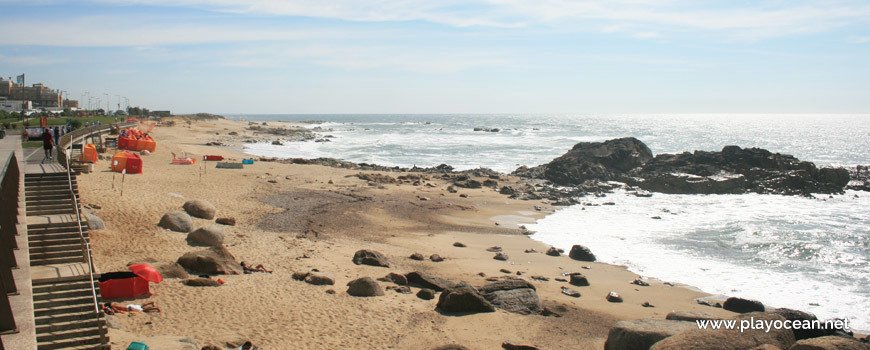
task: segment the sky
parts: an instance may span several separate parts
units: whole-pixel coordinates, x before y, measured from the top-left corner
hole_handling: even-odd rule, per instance
[[[0,76],[6,78],[25,73],[27,84],[40,83],[65,92],[68,97],[106,106],[129,105],[182,113],[206,112],[227,114],[430,113],[607,113],[870,113],[870,1],[864,0],[619,0],[597,1],[545,0],[358,0],[114,0],[110,1],[0,0]]]

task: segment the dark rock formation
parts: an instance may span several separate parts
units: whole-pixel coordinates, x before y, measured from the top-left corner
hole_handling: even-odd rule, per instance
[[[870,350],[870,345],[867,344],[854,339],[836,336],[825,336],[823,337],[801,340],[796,342],[789,350]]]
[[[813,314],[797,310],[783,308],[779,308],[771,312],[782,316],[789,321],[812,321],[817,320],[817,317]],[[801,328],[799,329],[792,329],[796,340],[799,340],[824,336],[827,335],[827,330],[821,329],[805,329]]]
[[[304,281],[310,284],[315,285],[334,285],[335,281],[335,277],[330,274],[316,271],[311,271],[304,279]]]
[[[349,295],[362,297],[379,296],[383,296],[384,292],[383,288],[373,279],[370,277],[364,277],[348,282],[348,288],[347,292]]]
[[[562,250],[554,247],[551,247],[547,250],[546,255],[551,256],[561,256],[562,252]]]
[[[569,253],[569,258],[580,261],[594,262],[596,259],[595,255],[592,253],[590,249],[582,245],[573,245]]]
[[[536,292],[535,287],[528,282],[524,280],[516,278],[504,278],[485,285],[478,290],[484,298],[494,306],[509,312],[527,315],[540,313],[542,309],[541,302]]]
[[[425,300],[429,300],[434,299],[435,295],[435,291],[431,289],[425,288],[421,289],[420,289],[416,295],[419,298]]]
[[[760,312],[764,312],[765,308],[763,304],[759,301],[753,300],[734,297],[730,297],[725,300],[722,307],[726,310],[738,313]]]
[[[689,323],[693,327],[678,334],[659,341],[649,349],[651,350],[697,350],[750,349],[765,344],[771,344],[783,349],[789,349],[795,342],[793,334],[790,330],[772,328],[769,333],[764,329],[746,329],[742,331],[738,328],[734,329],[721,329],[717,330],[707,329],[700,329],[693,323]],[[745,320],[766,321],[785,320],[782,316],[769,313],[756,312],[735,316],[738,324]]]
[[[698,327],[694,323],[669,320],[647,319],[637,319],[639,320],[619,321],[610,329],[604,348],[606,350],[649,349],[652,345],[661,340],[687,330]]]
[[[177,261],[178,264],[195,274],[238,274],[240,271],[240,266],[233,255],[224,247],[220,246],[194,252],[188,252],[181,256]]]
[[[468,313],[495,312],[494,306],[488,301],[472,286],[465,282],[461,282],[455,286],[444,290],[440,294],[436,310],[445,313]]]
[[[232,217],[221,217],[214,220],[218,224],[230,226],[235,226],[236,222],[236,219]]]
[[[409,256],[409,259],[421,261],[426,259],[425,258],[421,253],[414,253]]]
[[[569,282],[571,285],[578,286],[589,286],[590,284],[587,278],[581,273],[576,272],[568,275],[569,277]]]
[[[390,265],[388,259],[382,254],[376,251],[370,250],[358,250],[354,255],[352,261],[357,265],[365,265],[385,267],[389,267]]]
[[[549,180],[559,185],[574,186],[581,184],[589,180],[609,180],[618,178],[620,175],[640,166],[647,161],[653,158],[651,150],[645,144],[633,137],[629,137],[601,142],[582,142],[575,145],[570,151],[547,164],[534,168],[531,172],[539,172],[541,176],[534,176]]]
[[[453,282],[442,278],[436,277],[424,272],[414,271],[416,272],[411,272],[405,275],[409,285],[420,288],[426,288],[438,291],[442,291],[455,285]]]

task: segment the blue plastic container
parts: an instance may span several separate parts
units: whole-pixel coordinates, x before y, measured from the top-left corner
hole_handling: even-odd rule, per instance
[[[242,164],[252,164],[254,163],[254,159],[243,159],[242,162]]]
[[[132,342],[127,348],[126,350],[147,350],[149,349],[147,345],[143,343],[139,342]]]

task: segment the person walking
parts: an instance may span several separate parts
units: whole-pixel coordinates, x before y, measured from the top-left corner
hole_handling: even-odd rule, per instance
[[[52,155],[52,151],[54,146],[54,139],[51,134],[48,128],[42,134],[43,147],[45,154],[45,158],[42,160],[49,159],[49,160],[53,159]]]

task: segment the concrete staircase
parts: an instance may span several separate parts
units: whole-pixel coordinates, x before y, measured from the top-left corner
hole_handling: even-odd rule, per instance
[[[83,349],[110,349],[108,337],[106,331],[106,323],[101,311],[98,318],[94,310],[93,297],[90,279],[86,276],[65,277],[37,280],[33,280],[33,292],[34,310],[37,338],[37,350],[66,349],[76,350]],[[99,287],[95,280],[94,286],[98,301],[102,302],[99,296]]]
[[[36,224],[28,226],[28,236],[30,248],[30,252],[31,266],[59,264],[79,262],[86,264],[87,260],[83,252],[81,241],[76,222],[65,222],[59,223]],[[88,240],[87,231],[87,223],[82,222],[82,229],[86,241]]]
[[[73,199],[70,193],[68,179],[66,173],[46,173],[44,174],[25,174],[25,198],[27,205],[27,216],[68,214],[75,215],[75,209],[73,205]],[[78,190],[76,177],[72,176],[72,188],[78,200]]]

